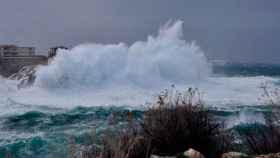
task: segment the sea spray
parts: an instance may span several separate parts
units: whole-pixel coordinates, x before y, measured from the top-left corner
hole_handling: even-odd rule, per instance
[[[144,88],[161,88],[170,84],[191,83],[208,77],[211,71],[211,67],[206,58],[203,52],[194,42],[188,43],[183,39],[183,21],[178,21],[174,23],[169,23],[161,27],[157,36],[149,36],[146,41],[139,41],[129,46],[123,43],[106,45],[97,43],[80,45],[70,50],[60,50],[55,58],[49,66],[43,67],[37,72],[37,78],[35,82],[35,86],[48,89],[51,88],[79,88],[88,87],[96,89],[111,87],[117,85],[129,85]]]
[[[28,88],[24,88],[17,91],[15,84],[5,80],[6,85],[0,84],[0,90],[4,99],[0,99],[3,104],[8,100],[33,107],[40,106],[62,108],[72,108],[78,105],[85,106],[96,106],[109,105],[120,106],[124,105],[135,106],[143,105],[147,101],[149,102],[163,90],[175,84],[176,88],[183,91],[190,87],[197,88],[205,94],[203,98],[207,104],[215,106],[219,105],[223,106],[228,104],[232,105],[245,104],[259,104],[257,99],[262,92],[259,87],[262,82],[266,81],[271,83],[279,80],[277,78],[257,76],[253,77],[241,76],[230,77],[218,75],[212,73],[212,64],[209,63],[204,53],[195,42],[185,42],[183,32],[183,21],[178,21],[174,23],[170,22],[160,28],[156,36],[149,35],[146,41],[138,41],[130,45],[124,43],[114,44],[109,44],[91,43],[79,45],[70,50],[60,50],[52,62],[47,66],[43,66],[36,69],[36,79],[34,85]]]

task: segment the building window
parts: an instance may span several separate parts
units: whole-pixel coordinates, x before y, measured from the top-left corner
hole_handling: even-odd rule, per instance
[[[8,52],[4,53],[4,56],[17,56],[19,54],[16,52]]]

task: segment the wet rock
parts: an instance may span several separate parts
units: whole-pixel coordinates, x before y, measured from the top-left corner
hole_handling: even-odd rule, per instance
[[[253,157],[249,156],[246,154],[238,152],[227,152],[229,153],[224,153],[222,156],[222,158],[251,158]]]
[[[25,88],[32,85],[34,82],[36,78],[35,74],[36,72],[35,66],[26,66],[24,67],[18,72],[14,74],[9,77],[10,80],[17,80],[19,81],[18,86],[19,89],[24,88]]]
[[[161,156],[153,155],[149,158],[176,158],[176,156]]]
[[[193,149],[190,149],[188,150],[183,153],[176,156],[161,156],[153,155],[149,158],[205,158],[201,153]]]
[[[256,156],[256,158],[280,158],[280,153],[270,153],[272,154],[262,155]]]
[[[205,158],[201,153],[193,149],[190,149],[186,151],[183,153],[183,157],[184,156],[187,158]]]

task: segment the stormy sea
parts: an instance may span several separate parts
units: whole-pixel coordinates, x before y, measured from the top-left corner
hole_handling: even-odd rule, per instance
[[[123,43],[112,44],[90,43],[79,45],[69,50],[60,50],[58,54],[48,66],[39,66],[36,70],[36,79],[30,87],[18,89],[19,81],[0,78],[0,157],[4,157],[5,153],[10,152],[15,158],[29,158],[66,157],[69,144],[69,138],[73,138],[80,149],[92,144],[91,136],[111,127],[110,118],[114,115],[114,124],[121,125],[127,112],[131,112],[135,118],[140,118],[144,110],[155,101],[159,93],[166,89],[173,91],[183,91],[191,87],[199,89],[206,107],[215,115],[225,121],[226,128],[230,129],[241,128],[250,128],[250,125],[265,124],[264,113],[269,114],[274,108],[261,98],[262,93],[261,85],[265,83],[272,88],[277,88],[280,83],[280,65],[243,63],[231,63],[223,61],[214,61],[208,60],[198,43],[185,41],[182,29],[183,22],[179,21],[173,23],[169,23],[161,27],[157,34],[151,35],[144,41],[138,41],[130,45]]]

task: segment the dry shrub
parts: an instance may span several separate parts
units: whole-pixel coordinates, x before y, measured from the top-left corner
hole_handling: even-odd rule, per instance
[[[67,158],[76,158],[76,154],[77,150],[76,147],[75,138],[74,137],[70,137],[68,141],[69,141],[68,144],[68,153]]]
[[[7,152],[5,156],[5,158],[13,158],[12,154],[9,152]]]
[[[158,101],[147,109],[140,123],[135,125],[131,125],[132,123],[124,129],[111,135],[105,135],[103,142],[103,147],[99,153],[92,157],[105,158],[149,158],[152,154],[165,156],[170,155],[175,155],[185,151],[189,148],[192,148],[199,151],[207,157],[216,157],[230,148],[230,140],[227,136],[222,134],[223,130],[223,127],[221,123],[216,121],[207,109],[203,107],[203,103],[201,100],[201,94],[195,89],[190,89],[184,94],[176,93],[174,94],[166,91],[158,97]]]
[[[151,144],[152,154],[163,155],[174,155],[184,151],[190,148],[192,148],[201,152],[207,157],[215,157],[227,150],[230,146],[230,141],[222,132],[223,127],[221,123],[216,121],[207,109],[204,108],[200,93],[195,89],[189,89],[186,94],[176,93],[174,97],[170,97],[169,93],[167,92],[160,96],[156,105],[145,112],[142,124],[143,135]]]
[[[279,107],[280,103],[280,93],[278,89],[277,88],[273,89],[269,87],[268,83],[263,83],[260,88],[263,90],[263,95],[262,93],[261,99],[265,101],[270,105],[273,106],[271,113],[265,117],[266,121],[266,124],[261,128],[257,128],[245,131],[238,131],[245,143],[245,144],[251,153],[256,154],[264,154],[280,152],[280,129],[279,125],[280,117]]]
[[[136,124],[135,126],[134,124],[121,130],[113,132],[113,131],[108,132],[108,130],[104,135],[102,139],[102,144],[103,146],[100,151],[96,153],[97,154],[93,157],[100,158],[149,158],[149,146],[144,138],[140,134]]]
[[[267,125],[263,128],[258,128],[247,131],[245,131],[239,132],[245,143],[246,147],[249,151],[250,153],[258,155],[271,153],[275,153],[280,152],[280,128],[274,125],[270,124],[268,125]]]

